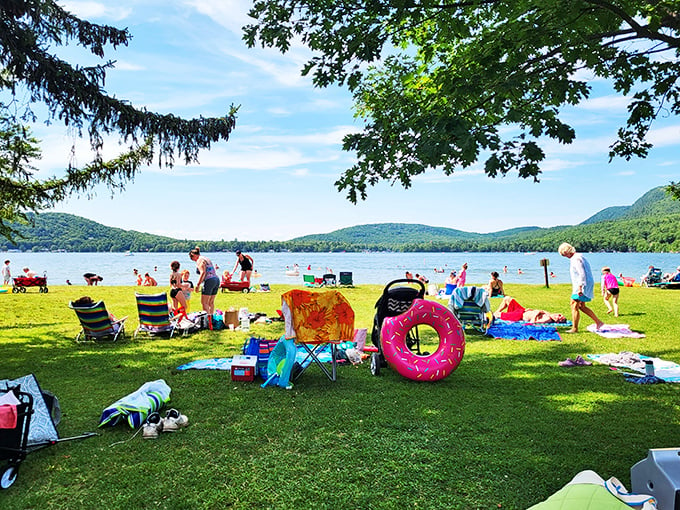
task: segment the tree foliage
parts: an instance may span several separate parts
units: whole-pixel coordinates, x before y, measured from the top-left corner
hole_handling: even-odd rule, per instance
[[[9,224],[26,217],[25,212],[46,209],[72,194],[87,192],[96,184],[103,184],[112,190],[120,190],[144,166],[156,159],[159,165],[172,166],[177,156],[187,163],[196,162],[199,150],[210,148],[211,144],[228,138],[235,125],[237,108],[232,105],[223,117],[185,119],[169,114],[154,113],[108,94],[104,89],[106,73],[115,63],[109,60],[87,67],[74,65],[57,57],[56,47],[74,43],[102,60],[106,49],[128,44],[132,35],[125,29],[95,24],[80,19],[63,9],[54,0],[3,0],[0,4],[0,191],[4,200],[0,209],[0,235],[10,239],[16,232]],[[92,161],[80,169],[68,164],[64,175],[44,180],[37,178],[29,162],[39,154],[38,142],[25,126],[41,119],[38,113],[44,109],[45,123],[61,122],[79,136],[87,133],[94,156]],[[103,159],[104,136],[117,135],[126,148],[120,156],[109,161]]]
[[[680,213],[664,214],[657,213],[643,216],[581,225],[546,228],[530,228],[484,234],[464,232],[422,225],[389,224],[356,226],[327,234],[308,236],[287,241],[255,240],[248,241],[230,240],[214,241],[177,239],[140,232],[108,227],[86,219],[64,213],[45,213],[38,216],[32,226],[15,226],[23,235],[13,246],[9,241],[0,239],[0,251],[16,248],[24,251],[113,252],[187,252],[198,244],[203,252],[233,252],[238,249],[249,252],[287,251],[298,252],[384,251],[407,252],[509,252],[554,251],[564,241],[570,242],[581,251],[658,252],[680,252]]]
[[[583,78],[583,71],[610,81],[617,93],[630,97],[627,123],[619,128],[616,142],[610,148],[610,157],[645,157],[652,146],[646,138],[652,122],[660,115],[677,115],[680,103],[678,50],[680,46],[680,0],[574,0],[559,3],[551,0],[388,0],[257,0],[249,14],[257,21],[245,28],[245,40],[251,47],[258,43],[286,52],[296,37],[315,52],[303,69],[303,75],[312,74],[314,85],[346,84],[354,95],[356,115],[366,120],[363,131],[345,136],[344,149],[357,153],[358,160],[335,184],[352,202],[366,198],[368,188],[383,179],[409,187],[414,176],[435,168],[448,175],[485,157],[484,172],[492,178],[515,170],[520,177],[538,179],[544,154],[539,142],[548,137],[566,145],[575,139],[575,130],[560,117],[560,108],[587,100],[592,90]],[[672,184],[669,189],[680,196],[679,186]]]

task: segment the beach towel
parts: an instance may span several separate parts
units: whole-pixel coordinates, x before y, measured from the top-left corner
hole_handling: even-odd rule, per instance
[[[527,323],[510,322],[500,321],[495,321],[487,330],[485,334],[494,338],[503,339],[550,341],[555,340],[560,341],[561,337],[554,326],[543,324],[539,325]]]
[[[177,367],[177,370],[188,370],[192,369],[205,370],[219,370],[230,371],[233,359],[234,358],[212,358],[208,359],[195,360]]]
[[[183,371],[192,369],[203,370],[217,370],[230,371],[233,358],[212,358],[208,359],[195,360],[184,364],[177,367],[177,370]],[[296,345],[296,361],[306,367],[311,361],[308,356],[302,345]],[[332,361],[330,345],[326,345],[316,351],[320,361],[329,363]],[[354,347],[354,342],[343,342],[338,347],[339,349]]]
[[[470,287],[458,287],[454,290],[449,299],[449,308],[453,310],[462,308],[465,301],[473,300],[477,306],[481,308],[482,312],[486,313],[491,310],[487,292],[483,289],[472,286]]]
[[[30,422],[28,437],[28,446],[46,444],[59,438],[56,428],[58,421],[53,418],[51,410],[48,406],[43,395],[43,392],[36,378],[33,374],[29,374],[13,380],[0,380],[0,393],[4,393],[6,389],[20,387],[21,391],[32,394],[33,400],[33,411]]]
[[[131,428],[136,428],[142,425],[149,414],[160,410],[164,404],[170,400],[170,394],[171,390],[164,380],[160,379],[155,381],[145,383],[136,391],[120,399],[109,406],[103,411],[100,421],[99,426],[113,426],[122,421],[127,421]]]
[[[287,339],[295,338],[296,343],[316,344],[329,342],[352,341],[354,334],[354,312],[346,299],[339,291],[313,292],[305,290],[293,290],[282,294],[282,314],[286,317],[285,334]]]
[[[513,324],[528,325],[532,325],[538,327],[559,328],[572,327],[572,322],[568,320],[564,322],[540,323],[535,323],[524,321],[510,321],[502,319],[494,318],[494,324],[507,324],[511,325]]]
[[[645,374],[645,360],[653,360],[655,376],[669,383],[680,383],[680,365],[674,362],[661,359],[655,357],[651,357],[627,351],[616,353],[594,354],[587,354],[588,358],[598,363],[621,368],[626,368],[641,374]]]
[[[644,334],[632,331],[628,324],[618,324],[610,325],[606,324],[598,329],[595,324],[590,324],[587,328],[587,330],[606,338],[645,338]]]

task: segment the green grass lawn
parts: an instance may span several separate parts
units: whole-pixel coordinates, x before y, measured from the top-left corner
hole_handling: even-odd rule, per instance
[[[30,288],[26,294],[0,294],[0,380],[34,373],[42,387],[58,395],[64,416],[58,430],[63,438],[94,430],[101,435],[85,440],[61,443],[29,455],[20,468],[16,484],[0,494],[0,509],[92,508],[222,508],[257,509],[344,508],[523,509],[548,497],[583,469],[593,469],[605,478],[616,476],[630,488],[629,468],[654,448],[679,446],[678,385],[634,385],[605,366],[562,368],[557,361],[580,354],[631,351],[680,362],[679,293],[656,289],[622,288],[618,321],[648,335],[643,339],[606,340],[589,332],[563,336],[562,342],[494,340],[469,331],[464,359],[453,375],[436,383],[417,383],[403,378],[390,368],[373,378],[367,364],[340,367],[338,381],[332,384],[317,367],[309,368],[290,392],[276,387],[261,389],[259,383],[231,382],[228,373],[216,371],[176,371],[176,367],[190,360],[237,355],[248,335],[277,339],[284,324],[252,325],[250,333],[205,331],[186,338],[127,341],[115,344],[75,344],[78,322],[66,303],[85,294],[104,299],[110,312],[119,317],[129,315],[127,330],[132,334],[138,322],[133,287],[52,287],[47,295]],[[172,387],[171,405],[189,416],[191,426],[180,432],[145,441],[140,435],[124,443],[135,432],[125,426],[97,430],[101,410],[147,381],[162,378]],[[514,285],[509,289],[523,306],[569,314],[569,285],[545,287]],[[271,293],[217,295],[217,308],[241,307],[274,316],[286,286],[275,286]],[[364,285],[341,290],[356,310],[356,327],[370,327],[382,286]],[[603,319],[605,308],[599,299],[592,306]],[[592,321],[584,317],[581,331]]]

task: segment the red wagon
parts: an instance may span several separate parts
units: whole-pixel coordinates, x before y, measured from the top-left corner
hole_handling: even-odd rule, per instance
[[[36,276],[34,277],[17,277],[13,278],[13,284],[12,293],[25,293],[27,287],[39,287],[39,293],[48,293],[47,280],[46,276],[40,277]]]
[[[227,281],[223,279],[220,285],[221,291],[224,292],[228,291],[248,293],[250,290],[250,284],[246,281]]]

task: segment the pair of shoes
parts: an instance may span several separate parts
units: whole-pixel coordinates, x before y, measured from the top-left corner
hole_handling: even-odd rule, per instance
[[[577,366],[577,363],[573,360],[570,358],[565,359],[567,360],[561,361],[557,364],[560,366],[566,367]]]
[[[575,364],[581,366],[591,366],[593,362],[587,361],[580,355],[578,355],[574,360]]]
[[[162,419],[159,413],[153,412],[148,416],[143,425],[142,432],[142,437],[145,439],[156,439],[164,428],[164,424]]]
[[[182,414],[176,409],[169,409],[166,413],[165,417],[162,421],[163,429],[162,427],[163,432],[174,432],[180,429],[188,426],[189,422],[187,416]]]

